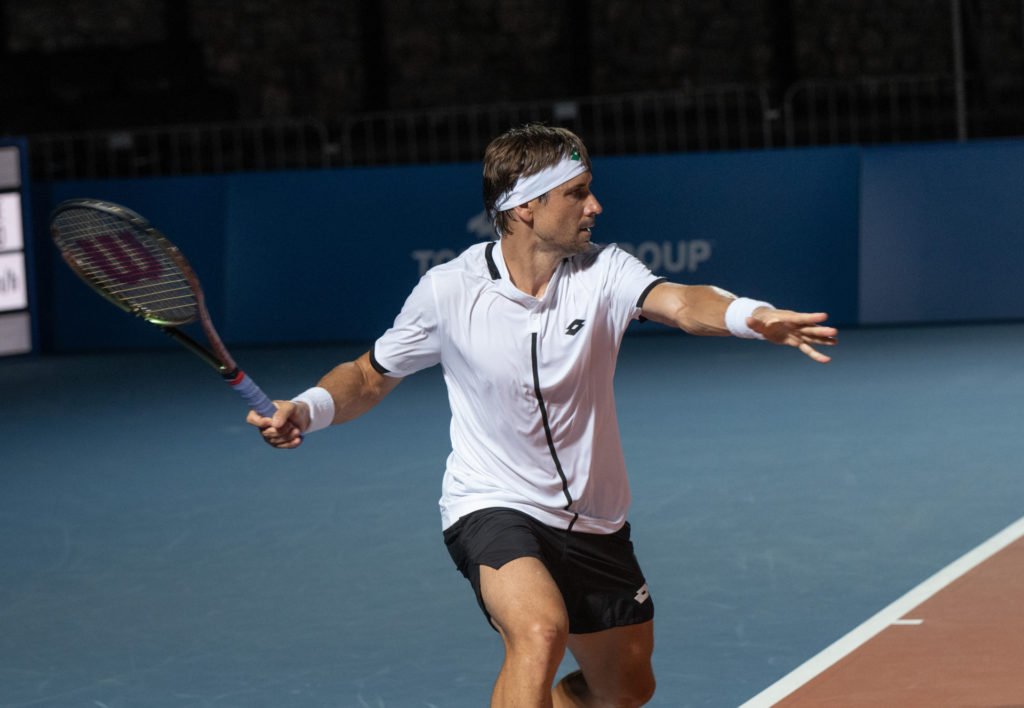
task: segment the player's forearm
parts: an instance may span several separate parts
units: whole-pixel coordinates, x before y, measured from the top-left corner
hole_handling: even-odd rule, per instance
[[[334,402],[333,424],[349,422],[365,413],[375,406],[396,386],[400,379],[383,376],[376,371],[369,362],[368,354],[364,354],[357,360],[340,364],[322,378],[317,385],[328,391]]]
[[[688,332],[693,334],[709,336],[729,336],[730,332],[726,324],[725,314],[729,304],[736,298],[732,294],[715,286],[699,285],[688,288],[687,293],[688,306],[684,308],[684,322],[680,326]]]
[[[691,334],[706,336],[728,336],[730,332],[725,323],[725,312],[735,296],[715,286],[698,285],[694,286],[665,283],[652,291],[644,308],[644,313],[648,318],[683,330]]]

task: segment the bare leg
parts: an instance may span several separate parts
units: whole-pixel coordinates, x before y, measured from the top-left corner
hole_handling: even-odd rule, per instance
[[[551,687],[558,667],[563,657],[568,639],[568,618],[561,594],[547,570],[539,560],[527,557],[514,560],[497,570],[486,566],[480,566],[481,590],[486,607],[505,644],[505,659],[494,688],[491,706],[496,707],[546,708],[552,705]]]
[[[636,708],[648,702],[654,693],[655,683],[650,661],[653,650],[653,622],[615,628],[591,634],[570,635],[568,645],[581,669],[569,674],[554,687],[552,705],[556,708]]]

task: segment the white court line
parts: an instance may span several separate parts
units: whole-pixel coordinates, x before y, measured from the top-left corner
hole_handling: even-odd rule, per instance
[[[1024,516],[1008,527],[935,574],[834,643],[740,706],[740,708],[767,708],[789,695],[834,664],[845,657],[887,627],[898,622],[911,610],[989,558],[1024,536]]]

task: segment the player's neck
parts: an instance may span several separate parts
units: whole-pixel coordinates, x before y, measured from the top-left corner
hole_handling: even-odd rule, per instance
[[[512,284],[521,291],[538,299],[542,297],[554,273],[564,256],[550,251],[541,249],[534,240],[526,238],[521,234],[514,233],[503,236],[501,240],[501,250]]]

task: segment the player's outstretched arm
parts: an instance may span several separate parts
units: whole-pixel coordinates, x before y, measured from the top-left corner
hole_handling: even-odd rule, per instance
[[[679,328],[691,334],[707,336],[726,336],[761,337],[776,344],[793,346],[815,361],[826,364],[831,359],[817,348],[836,344],[837,329],[821,324],[828,318],[826,313],[804,313],[776,309],[763,303],[742,299],[715,286],[699,285],[686,285],[664,282],[653,288],[644,301],[641,313],[648,319]],[[734,303],[738,306],[746,304],[749,316],[733,317],[730,308]]]
[[[380,374],[372,365],[368,352],[353,361],[343,363],[334,368],[319,381],[317,395],[327,397],[315,406],[319,409],[315,414],[321,418],[315,428],[351,421],[374,407],[397,386],[401,379]],[[248,423],[260,429],[261,434],[268,443],[277,448],[286,449],[297,447],[302,442],[304,433],[309,431],[314,422],[314,414],[308,402],[297,401],[274,401],[279,410],[269,419],[251,411],[246,419]]]

